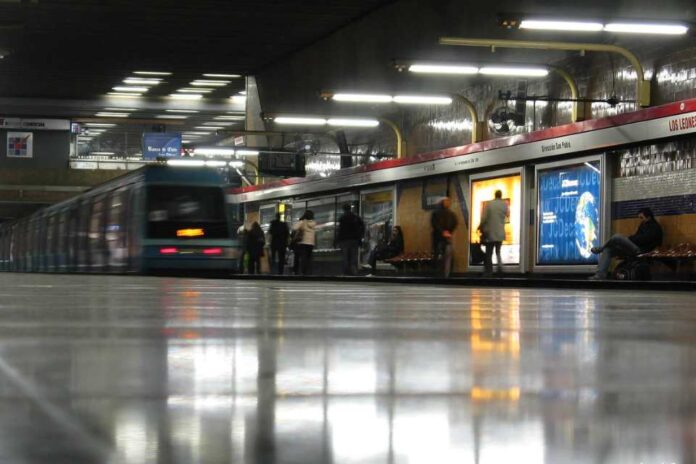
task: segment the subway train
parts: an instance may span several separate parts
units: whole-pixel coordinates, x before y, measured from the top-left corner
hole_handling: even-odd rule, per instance
[[[217,169],[150,165],[107,182],[71,199],[40,210],[25,218],[0,224],[0,270],[22,272],[131,273],[147,273],[168,270],[195,271],[234,271],[240,254],[235,232],[241,223],[225,201],[225,178]]]
[[[482,272],[481,240],[477,229],[488,201],[493,199],[496,190],[501,190],[510,210],[502,252],[505,272],[523,274],[593,273],[596,269],[597,256],[590,251],[615,233],[632,234],[637,226],[637,212],[642,207],[651,206],[665,232],[664,247],[695,240],[687,231],[696,226],[694,179],[696,175],[696,125],[685,122],[696,120],[696,103],[694,99],[628,113],[455,147],[302,178],[287,179],[269,184],[229,189],[228,202],[244,207],[247,223],[258,221],[265,228],[276,213],[281,213],[288,222],[296,222],[306,209],[314,210],[316,223],[315,272],[330,274],[340,270],[340,253],[335,249],[336,223],[343,204],[350,203],[363,217],[367,230],[360,258],[366,264],[372,248],[387,236],[392,226],[399,225],[404,235],[405,263],[419,260],[406,257],[429,256],[431,249],[430,215],[442,196],[449,196],[460,224],[454,235],[455,255],[454,272]]]

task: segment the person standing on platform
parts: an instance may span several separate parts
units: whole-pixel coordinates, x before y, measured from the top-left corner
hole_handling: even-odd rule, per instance
[[[252,225],[250,230],[247,235],[246,247],[249,258],[249,268],[248,270],[249,274],[256,274],[261,272],[260,264],[265,244],[264,233],[258,222],[254,222]]]
[[[280,275],[284,273],[286,250],[290,233],[288,225],[282,221],[280,213],[277,213],[274,220],[270,224],[269,232],[271,240],[270,248],[271,250],[271,270],[275,265],[276,273]]]
[[[441,272],[443,277],[448,278],[450,274],[453,260],[453,246],[452,241],[454,231],[458,225],[458,221],[455,214],[450,210],[451,201],[447,196],[440,201],[440,205],[438,209],[432,213],[431,219],[433,252],[434,256],[436,262],[441,263]]]
[[[358,259],[360,246],[364,237],[365,229],[363,220],[357,215],[353,213],[350,204],[343,204],[343,215],[339,218],[338,225],[337,242],[342,251],[343,275],[357,275],[358,269]]]
[[[298,261],[298,272],[303,275],[310,275],[312,272],[312,255],[316,242],[316,237],[315,233],[316,223],[314,220],[314,213],[310,210],[306,210],[300,221],[293,225],[293,229],[297,242],[295,249],[296,258]]]
[[[479,229],[482,234],[482,241],[485,245],[484,276],[491,276],[493,272],[492,258],[494,249],[496,253],[497,267],[498,274],[503,272],[503,264],[501,254],[501,250],[502,244],[505,239],[505,226],[509,213],[509,208],[506,202],[502,200],[502,194],[501,190],[496,190],[494,196],[494,200],[488,202],[485,207],[483,212]]]
[[[248,259],[247,250],[247,236],[248,232],[245,224],[241,224],[237,230],[237,236],[239,243],[241,251],[239,258],[238,271],[240,274],[244,274],[245,270],[245,259]]]
[[[650,208],[646,207],[640,209],[638,213],[641,222],[636,232],[632,235],[628,237],[618,234],[613,235],[605,244],[600,247],[594,247],[591,249],[592,253],[600,255],[596,274],[590,277],[590,280],[602,280],[607,278],[612,257],[629,257],[634,256],[640,253],[646,253],[656,248],[662,244],[663,234],[663,230],[659,223],[655,220],[653,212]]]

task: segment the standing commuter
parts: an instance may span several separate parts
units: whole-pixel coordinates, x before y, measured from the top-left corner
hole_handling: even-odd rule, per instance
[[[451,201],[447,196],[441,200],[439,208],[433,212],[431,219],[433,252],[435,261],[441,264],[440,272],[445,278],[449,277],[451,270],[453,258],[453,249],[452,240],[454,231],[458,225],[458,221],[455,214],[450,209]]]
[[[239,257],[238,270],[239,274],[244,274],[245,270],[245,259],[248,258],[247,251],[247,236],[248,232],[245,224],[241,224],[237,231],[237,236],[239,243],[241,252]]]
[[[343,214],[339,219],[339,224],[337,238],[336,240],[342,251],[343,273],[346,275],[357,275],[358,269],[358,261],[359,249],[364,236],[365,229],[363,221],[359,216],[352,212],[350,204],[343,204]]]
[[[487,203],[483,212],[479,229],[481,231],[485,248],[484,271],[484,276],[491,276],[493,271],[492,256],[495,248],[497,263],[497,269],[498,273],[503,273],[503,264],[501,256],[501,251],[502,243],[505,239],[505,224],[509,215],[509,209],[507,203],[502,200],[502,194],[501,190],[496,190],[494,194],[495,198]]]
[[[280,213],[277,213],[274,220],[270,224],[269,232],[271,239],[271,268],[276,265],[276,273],[280,275],[284,274],[285,259],[287,246],[290,233],[288,225],[280,220],[281,216]]]
[[[303,275],[310,275],[312,272],[312,254],[316,241],[315,231],[316,223],[314,220],[314,213],[310,210],[306,210],[300,221],[293,225],[293,229],[297,243],[296,242],[295,249],[296,258],[298,261],[298,267],[297,272]]]
[[[260,273],[260,264],[265,242],[263,231],[258,222],[254,222],[252,225],[250,230],[247,235],[247,252],[249,256],[249,274],[255,274]]]

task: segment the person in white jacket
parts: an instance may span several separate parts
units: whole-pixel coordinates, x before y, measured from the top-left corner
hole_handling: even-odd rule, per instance
[[[298,270],[301,275],[310,275],[312,272],[312,255],[316,242],[316,232],[315,234],[316,223],[314,220],[314,213],[310,210],[306,210],[300,220],[293,226],[295,246],[296,259],[299,259],[299,265]]]

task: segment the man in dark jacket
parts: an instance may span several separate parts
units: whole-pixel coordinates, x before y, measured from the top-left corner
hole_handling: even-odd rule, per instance
[[[458,221],[455,214],[450,210],[451,202],[452,201],[446,197],[441,200],[439,208],[433,212],[431,218],[433,253],[436,260],[442,262],[442,273],[445,278],[449,277],[451,271],[453,255],[452,238],[454,231],[458,225]]]
[[[661,227],[654,217],[652,210],[649,208],[643,208],[639,210],[638,216],[641,221],[637,231],[632,235],[628,237],[618,234],[613,235],[603,246],[592,248],[592,252],[600,255],[597,273],[589,278],[593,280],[601,280],[607,278],[612,257],[617,257],[622,256],[626,257],[651,251],[661,245],[663,236],[663,232]]]
[[[287,223],[281,221],[281,215],[277,213],[274,220],[272,220],[270,224],[269,233],[271,240],[270,249],[271,247],[271,268],[276,267],[276,273],[280,275],[284,273],[285,258],[290,232]]]
[[[359,216],[352,212],[350,204],[345,204],[343,207],[344,214],[339,218],[338,234],[336,240],[342,251],[343,265],[343,273],[346,275],[357,275],[359,249],[364,236],[365,229],[363,221]]]

